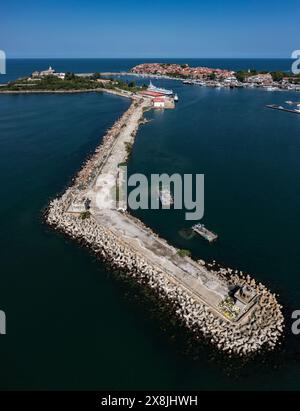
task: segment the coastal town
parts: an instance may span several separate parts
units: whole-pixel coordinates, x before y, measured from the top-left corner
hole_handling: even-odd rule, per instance
[[[152,63],[145,63],[133,67],[130,71],[131,74],[141,76],[152,76],[171,79],[177,79],[186,84],[192,84],[202,86],[208,86],[220,88],[226,87],[229,88],[252,88],[257,87],[262,88],[268,91],[277,91],[281,90],[294,91],[300,91],[300,76],[295,76],[290,73],[278,72],[263,72],[249,69],[245,71],[236,72],[231,70],[203,67],[191,67],[186,64],[178,65],[180,64]]]

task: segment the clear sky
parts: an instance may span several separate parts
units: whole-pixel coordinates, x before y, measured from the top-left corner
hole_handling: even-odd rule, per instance
[[[126,1],[116,0],[54,0],[50,1],[24,0],[1,1],[0,12],[0,48],[6,52],[8,57],[166,57],[290,57],[292,51],[300,48],[300,0],[183,0],[179,1],[175,0],[130,0]]]

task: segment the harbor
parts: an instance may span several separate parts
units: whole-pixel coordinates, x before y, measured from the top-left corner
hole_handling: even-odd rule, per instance
[[[102,72],[101,75],[105,78],[116,77],[133,76],[145,79],[163,79],[179,81],[186,85],[209,87],[220,89],[243,89],[241,88],[253,89],[258,88],[269,92],[290,91],[300,91],[300,86],[298,77],[292,78],[286,73],[281,73],[281,78],[278,79],[269,72],[259,72],[248,70],[241,73],[230,70],[206,67],[190,67],[186,64],[181,65],[175,64],[153,63],[147,63],[135,66],[128,71],[112,72]],[[80,73],[81,76],[90,75],[90,73]]]
[[[281,310],[276,298],[266,287],[241,272],[227,268],[211,268],[202,261],[196,261],[156,235],[152,230],[128,212],[125,207],[118,207],[111,195],[114,190],[119,174],[119,165],[125,162],[129,154],[125,147],[133,145],[139,125],[143,122],[144,111],[153,109],[152,99],[137,95],[127,96],[132,99],[131,106],[106,134],[101,144],[76,177],[73,183],[62,196],[51,201],[46,217],[47,223],[92,249],[96,255],[108,262],[116,269],[121,269],[143,286],[155,291],[162,301],[166,300],[176,308],[176,318],[197,336],[208,340],[220,350],[229,354],[243,356],[255,353],[265,349],[272,350],[278,345],[283,331],[284,321]],[[235,293],[231,294],[234,287]]]

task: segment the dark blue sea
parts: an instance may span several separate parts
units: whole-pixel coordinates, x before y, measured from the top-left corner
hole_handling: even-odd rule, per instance
[[[129,163],[129,173],[205,173],[205,210],[203,222],[219,235],[219,241],[211,246],[199,237],[187,241],[179,232],[189,226],[181,211],[135,211],[136,215],[175,246],[191,250],[193,257],[214,260],[249,273],[279,294],[286,318],[286,334],[281,347],[275,354],[266,355],[244,362],[225,358],[203,343],[193,344],[189,335],[175,324],[166,312],[161,312],[154,301],[140,289],[121,279],[87,251],[43,224],[42,213],[51,198],[63,191],[85,159],[98,145],[106,131],[129,106],[129,100],[99,93],[66,95],[0,95],[0,128],[1,238],[0,309],[7,313],[7,336],[0,335],[0,389],[187,389],[196,390],[219,389],[300,389],[300,337],[291,333],[291,313],[300,308],[300,262],[299,243],[300,219],[300,115],[265,109],[266,104],[282,104],[287,100],[300,101],[300,94],[287,92],[270,92],[259,90],[220,90],[184,85],[177,81],[154,80],[157,85],[174,89],[180,97],[175,110],[147,113],[150,122],[140,127]],[[146,60],[123,59],[46,60],[8,60],[8,75],[0,78],[4,82],[52,65],[58,71],[86,72],[126,70]],[[250,68],[270,70],[289,70],[290,60],[168,60],[231,69]]]

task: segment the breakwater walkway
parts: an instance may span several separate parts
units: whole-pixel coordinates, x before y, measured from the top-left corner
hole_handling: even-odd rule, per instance
[[[156,291],[161,298],[171,303],[178,318],[182,322],[199,337],[205,337],[220,349],[231,354],[246,355],[264,349],[274,349],[278,343],[283,330],[283,316],[275,295],[264,286],[248,276],[230,269],[208,267],[203,261],[197,262],[186,256],[182,256],[178,250],[156,234],[147,226],[116,205],[115,198],[112,193],[120,176],[120,164],[124,163],[128,156],[128,146],[132,145],[145,111],[151,109],[151,100],[132,95],[132,105],[107,133],[101,144],[76,177],[72,186],[67,189],[63,196],[55,199],[50,203],[46,219],[48,223],[90,247],[95,253],[115,267],[124,270],[138,282]],[[88,200],[88,212],[86,206]]]

